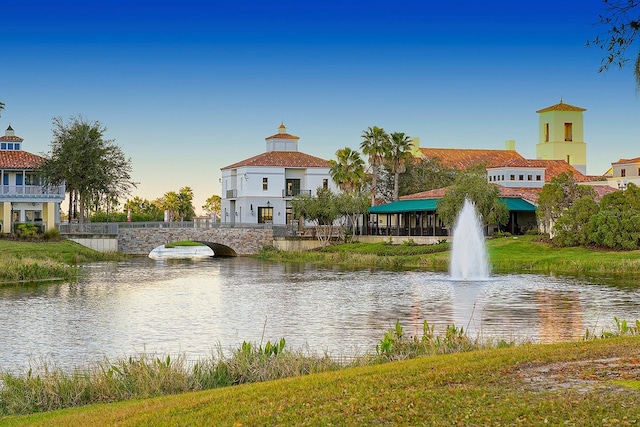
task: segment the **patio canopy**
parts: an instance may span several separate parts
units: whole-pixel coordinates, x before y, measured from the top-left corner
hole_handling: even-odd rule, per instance
[[[432,211],[436,210],[437,204],[440,199],[411,199],[409,200],[400,200],[383,205],[373,206],[369,208],[368,212],[375,214],[389,214],[411,212]],[[500,197],[499,200],[507,205],[509,211],[513,211],[536,212],[536,206],[530,202],[520,198],[514,198]]]

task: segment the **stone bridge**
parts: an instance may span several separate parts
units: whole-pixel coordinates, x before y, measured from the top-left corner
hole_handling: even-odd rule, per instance
[[[188,240],[201,242],[211,247],[216,255],[223,256],[248,255],[257,253],[264,245],[273,245],[273,230],[269,228],[179,228],[125,228],[121,227],[118,231],[118,250],[126,254],[139,255],[147,255],[158,246],[179,241]]]

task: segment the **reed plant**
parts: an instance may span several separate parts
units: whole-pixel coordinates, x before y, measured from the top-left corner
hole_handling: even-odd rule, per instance
[[[98,403],[104,403],[144,398],[239,385],[341,370],[347,368],[379,365],[386,362],[413,359],[428,356],[474,352],[495,348],[514,347],[515,343],[489,343],[469,338],[464,329],[453,325],[447,326],[443,333],[436,333],[434,326],[424,322],[422,336],[406,336],[400,323],[396,322],[395,327],[386,332],[376,347],[376,354],[367,354],[348,359],[336,360],[327,354],[311,355],[298,351],[289,350],[284,339],[259,345],[245,342],[238,348],[226,356],[219,346],[210,356],[191,363],[184,356],[172,357],[168,356],[162,357],[144,353],[136,357],[130,357],[113,361],[107,359],[82,369],[77,368],[69,372],[41,359],[24,374],[0,373],[0,416],[26,414]],[[638,336],[640,331],[640,320],[632,324],[616,318],[617,330],[599,335],[588,334],[584,337],[589,340],[626,336]]]

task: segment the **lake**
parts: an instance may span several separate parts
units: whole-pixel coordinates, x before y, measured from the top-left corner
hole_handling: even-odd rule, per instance
[[[228,351],[239,347],[243,341],[256,343],[286,339],[288,348],[319,354],[326,352],[335,357],[349,357],[373,351],[385,332],[400,320],[406,334],[421,334],[423,321],[427,321],[441,331],[451,323],[465,328],[471,337],[496,340],[546,342],[577,339],[587,331],[615,330],[614,316],[631,321],[640,318],[640,287],[635,282],[519,274],[494,275],[488,280],[476,282],[451,281],[447,274],[418,271],[347,270],[268,262],[241,257],[198,260],[156,260],[137,258],[123,262],[86,264],[77,282],[0,287],[0,370],[18,372],[27,370],[30,363],[43,359],[67,369],[105,358],[119,358],[144,352],[161,355],[185,354],[189,361],[208,356],[218,348]]]

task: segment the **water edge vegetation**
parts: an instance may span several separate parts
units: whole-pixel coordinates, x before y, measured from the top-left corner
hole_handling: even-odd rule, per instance
[[[501,425],[521,423],[525,425],[634,425],[640,418],[640,365],[637,358],[640,335],[640,320],[632,324],[616,319],[617,331],[597,333],[588,331],[582,341],[542,345],[515,345],[503,341],[488,344],[470,340],[462,329],[451,326],[440,336],[425,322],[422,337],[406,337],[399,323],[385,334],[375,353],[342,362],[333,360],[327,355],[311,356],[287,350],[284,339],[263,345],[244,343],[229,357],[219,354],[191,365],[179,357],[144,355],[112,362],[107,360],[88,369],[68,373],[46,365],[30,369],[25,375],[1,374],[0,426],[43,425],[363,425],[414,425],[428,423],[435,425]],[[39,411],[50,412],[18,416]]]

